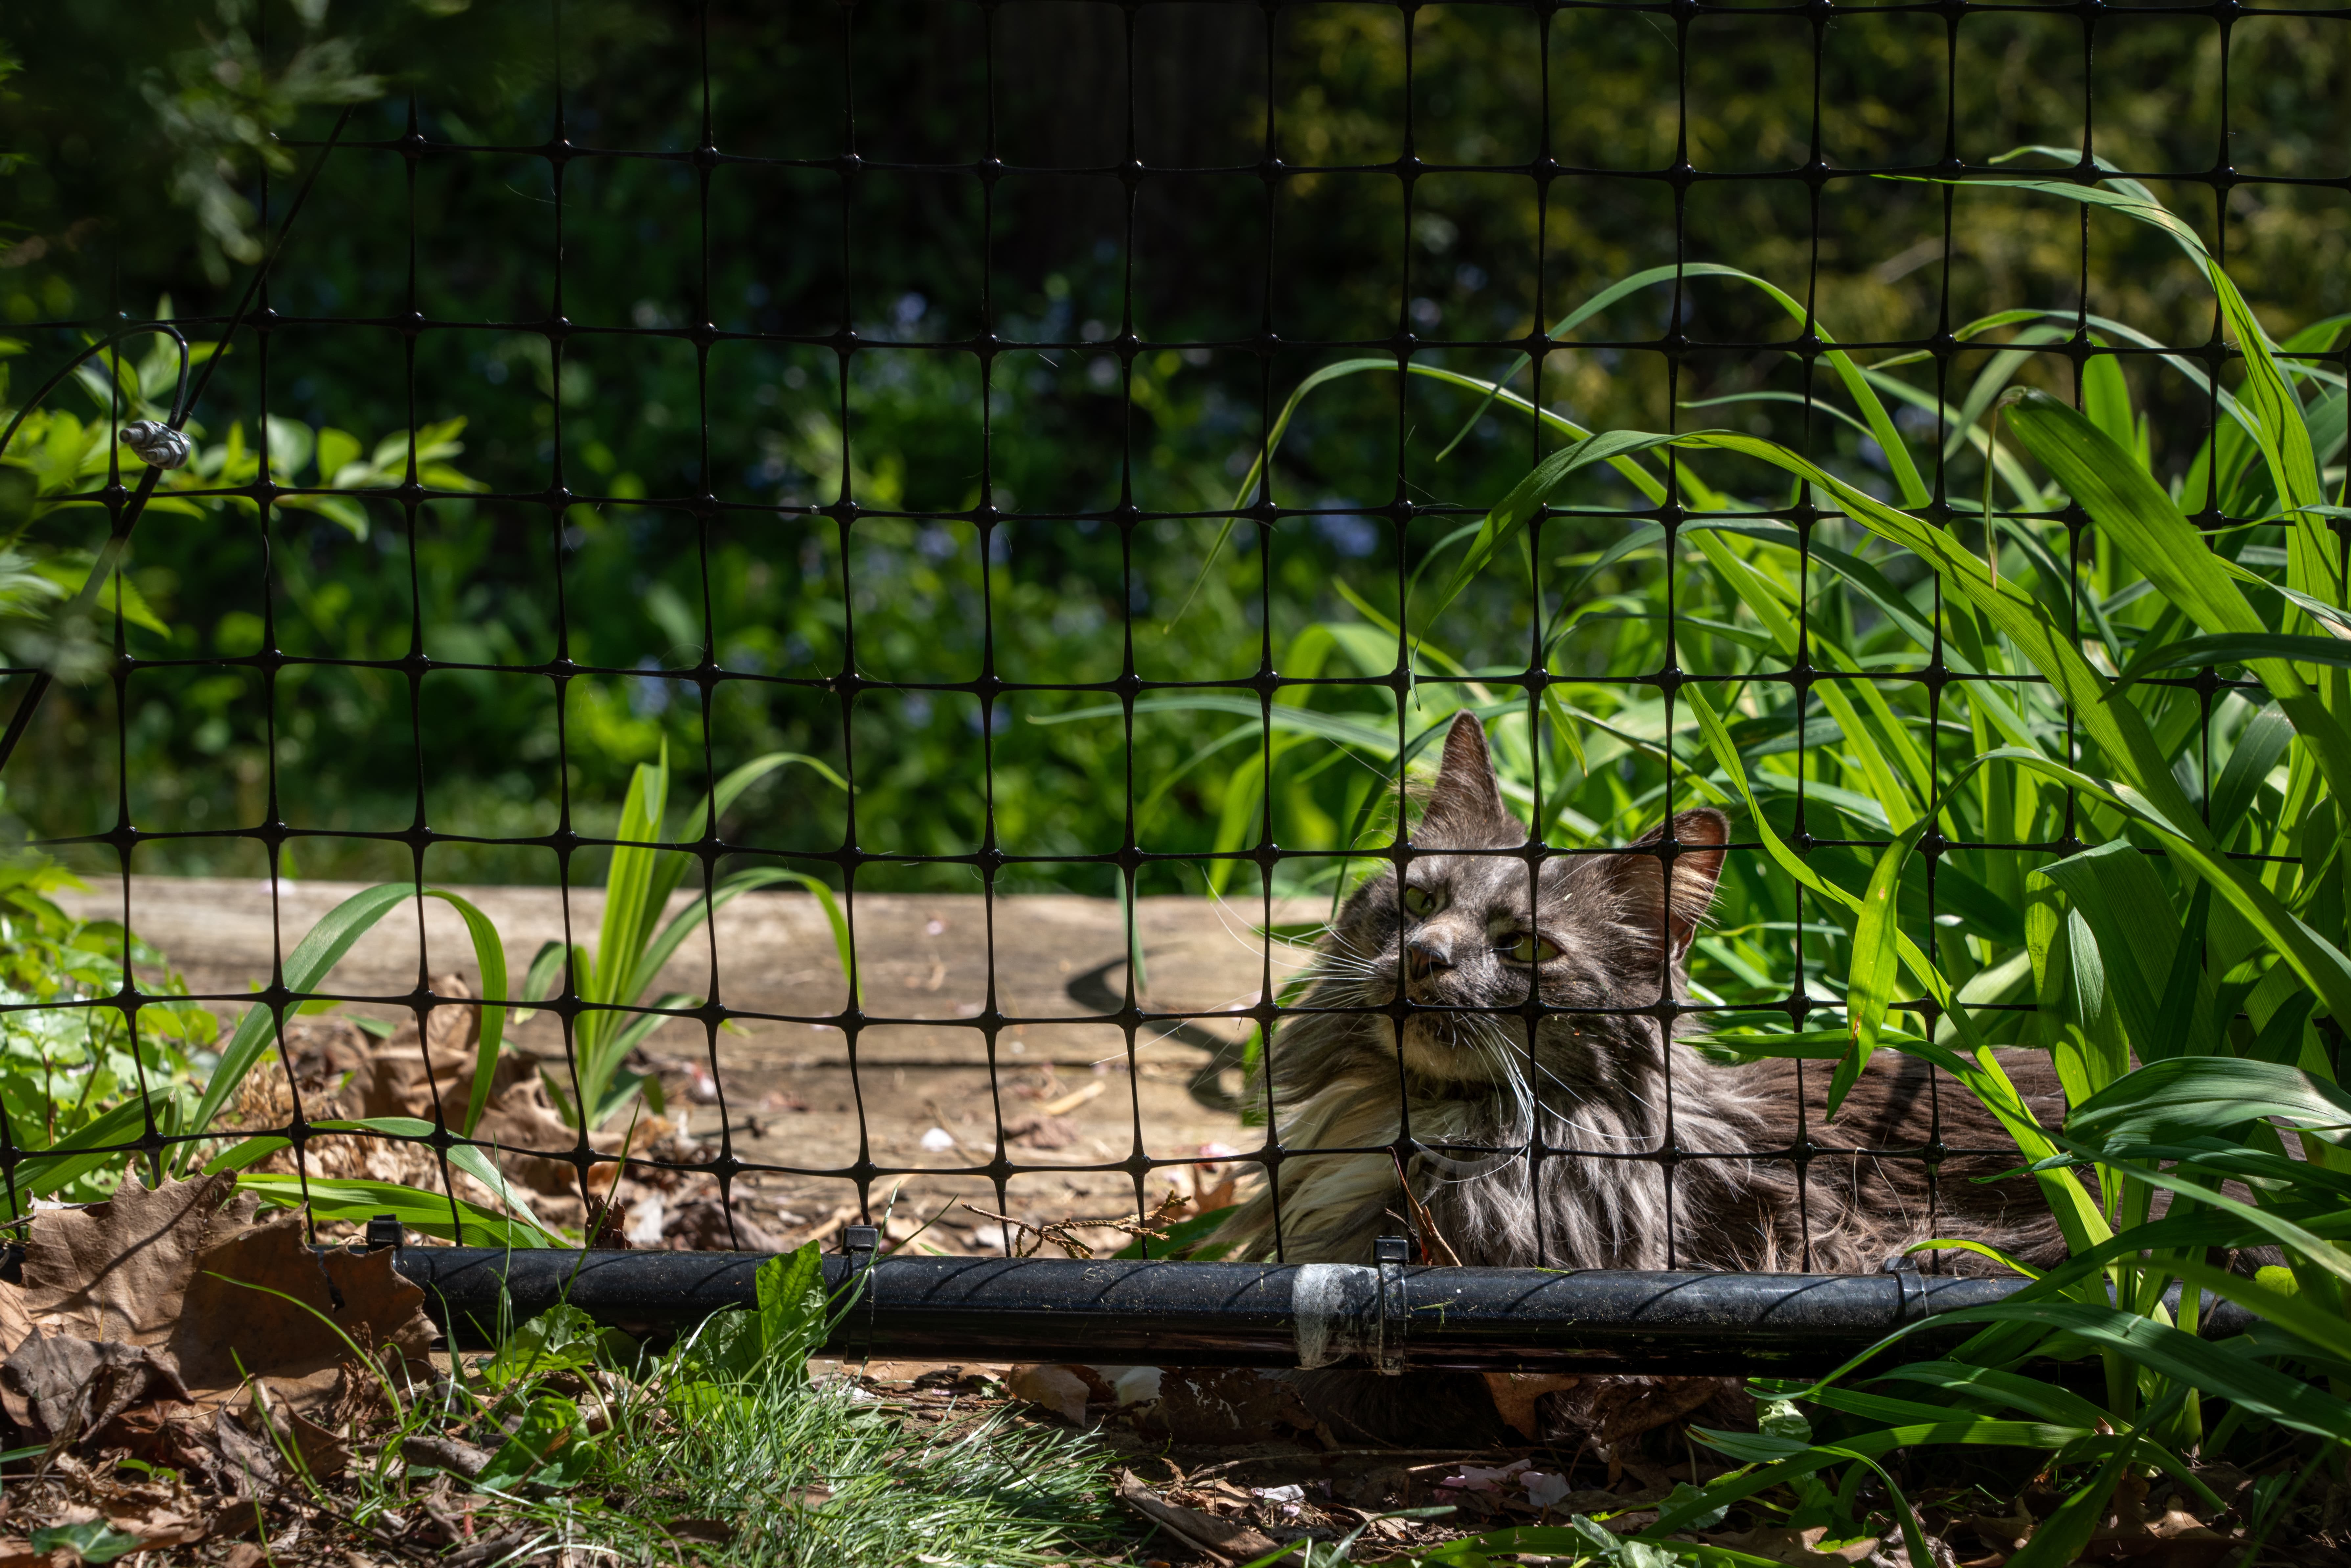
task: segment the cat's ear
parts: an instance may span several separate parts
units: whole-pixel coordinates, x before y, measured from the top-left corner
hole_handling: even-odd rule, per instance
[[[1524,841],[1525,830],[1502,801],[1481,724],[1474,714],[1465,711],[1456,716],[1445,738],[1439,772],[1429,797],[1417,838],[1450,847],[1477,848],[1514,845]]]
[[[1653,944],[1663,938],[1667,961],[1680,962],[1712,904],[1725,856],[1729,824],[1721,812],[1708,807],[1684,811],[1628,845],[1626,853],[1610,856],[1603,863],[1622,901],[1619,915],[1625,925],[1645,934]]]

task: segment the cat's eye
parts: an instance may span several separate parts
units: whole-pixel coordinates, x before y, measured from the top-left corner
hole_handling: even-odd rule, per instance
[[[1551,942],[1531,932],[1520,932],[1514,941],[1501,946],[1502,955],[1510,961],[1524,965],[1533,965],[1551,962],[1560,956],[1559,949]]]
[[[1427,890],[1416,886],[1406,885],[1402,892],[1402,902],[1405,911],[1415,918],[1423,918],[1435,911],[1439,904],[1436,895]]]

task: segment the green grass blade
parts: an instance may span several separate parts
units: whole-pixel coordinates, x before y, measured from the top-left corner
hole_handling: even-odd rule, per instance
[[[1825,1101],[1824,1120],[1833,1121],[1876,1050],[1888,1007],[1896,989],[1899,968],[1895,944],[1898,934],[1896,895],[1903,869],[1932,819],[1922,816],[1907,832],[1895,839],[1879,856],[1860,904],[1854,934],[1847,1004],[1851,1044],[1834,1072]]]
[[[506,998],[507,990],[504,946],[493,922],[475,904],[452,891],[426,887],[424,895],[444,901],[457,911],[466,925],[482,979],[482,1000],[475,1065],[464,1117],[457,1130],[469,1136],[486,1105],[502,1045],[507,1009],[496,1004]]]
[[[681,842],[701,840],[714,812],[723,814],[744,792],[767,775],[787,766],[802,766],[846,794],[852,789],[847,780],[822,760],[804,754],[779,751],[764,754],[729,771],[695,809],[680,834]]]
[[[463,1244],[535,1249],[553,1245],[556,1239],[517,1217],[502,1216],[461,1199],[455,1200],[464,1235],[452,1235],[451,1199],[444,1196],[392,1183],[369,1179],[313,1177],[308,1182],[308,1206],[314,1218],[363,1223],[379,1214],[393,1214],[405,1228]],[[252,1192],[271,1207],[297,1210],[304,1205],[304,1183],[293,1175],[240,1175],[238,1189]]]
[[[623,842],[613,850],[606,879],[605,898],[597,946],[597,993],[586,999],[607,1002],[627,1000],[620,992],[632,975],[649,920],[645,905],[653,883],[658,852],[644,846],[660,836],[667,782],[666,755],[658,764],[639,764],[633,770],[614,836]]]
[[[836,944],[836,954],[852,996],[857,1006],[863,1006],[862,984],[855,963],[853,943],[849,923],[833,889],[809,873],[775,867],[761,867],[737,873],[721,885],[747,892],[756,887],[791,883],[802,887],[815,897],[827,918]]]
[[[1493,557],[1519,536],[1568,476],[1595,462],[1613,461],[1674,443],[1675,437],[1637,432],[1609,432],[1595,435],[1548,455],[1489,512],[1468,551],[1432,608],[1421,613],[1424,625],[1433,623]]]
[[[2294,1376],[2234,1354],[2166,1323],[2116,1308],[2071,1301],[2011,1300],[1937,1314],[1934,1321],[1948,1327],[1967,1322],[2028,1322],[2060,1330],[2097,1346],[2114,1349],[2131,1362],[2179,1383],[2244,1406],[2249,1411],[2294,1428],[2336,1440],[2351,1441],[2351,1405]]]
[[[2030,392],[2014,404],[2009,417],[2017,436],[2168,601],[2183,611],[2208,634],[2264,637],[2273,634],[2198,534],[2145,468],[2080,414],[2046,395]],[[2307,740],[2338,799],[2351,799],[2351,736],[2283,657],[2260,656],[2248,661]]]
[[[32,1197],[59,1189],[78,1177],[122,1157],[125,1151],[116,1147],[99,1153],[76,1154],[72,1151],[137,1143],[146,1131],[147,1106],[136,1099],[110,1110],[42,1151],[25,1157],[16,1167],[16,1180],[19,1192]]]
[[[2073,1110],[2067,1117],[2067,1131],[2074,1135],[2137,1143],[2171,1141],[2183,1134],[2231,1132],[2252,1121],[2277,1118],[2339,1144],[2351,1133],[2351,1092],[2283,1064],[2217,1058],[2179,1058],[2146,1065]]]
[[[2277,361],[2275,350],[2247,301],[2191,227],[2144,192],[2032,179],[1972,179],[1944,183],[1987,184],[2028,191],[2113,211],[2155,227],[2173,239],[2206,273],[2243,354],[2245,379],[2238,399],[2282,495],[2296,507],[2324,503],[2309,429],[2299,401]],[[2295,528],[2304,589],[2341,598],[2342,587],[2325,533],[2314,518],[2303,517]]]
[[[362,890],[335,906],[308,932],[284,961],[284,984],[296,993],[312,991],[364,933],[374,926],[391,909],[419,894],[413,884],[386,883]],[[198,1134],[206,1130],[274,1038],[274,1016],[269,1009],[256,1005],[248,1009],[221,1055],[188,1128]]]

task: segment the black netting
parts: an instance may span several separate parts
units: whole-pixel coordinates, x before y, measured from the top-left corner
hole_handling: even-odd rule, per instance
[[[551,18],[551,78],[494,105],[436,102],[432,88],[308,125],[258,196],[272,242],[253,276],[169,329],[232,346],[193,368],[184,408],[217,455],[234,423],[254,468],[168,486],[125,444],[85,494],[132,564],[170,557],[193,640],[155,634],[95,577],[95,673],[7,672],[10,804],[36,841],[120,893],[111,915],[144,936],[168,902],[269,879],[267,947],[207,1003],[268,1009],[268,1052],[295,1075],[298,1008],[318,998],[397,1019],[431,1036],[435,974],[481,970],[420,899],[382,926],[413,929],[413,989],[290,981],[307,877],[558,888],[559,933],[590,950],[617,822],[648,734],[670,746],[668,811],[676,825],[734,768],[778,749],[815,758],[782,766],[690,837],[653,839],[705,901],[747,870],[791,904],[829,1006],[765,1006],[716,912],[685,937],[682,998],[562,969],[528,1039],[558,1097],[582,1095],[581,1033],[659,1015],[673,1082],[706,1081],[711,1132],[631,1165],[714,1177],[730,1226],[746,1183],[875,1218],[902,1177],[999,1214],[1150,1218],[1165,1172],[1273,1169],[1281,1109],[1239,1088],[1301,1000],[1280,933],[1380,858],[1398,804],[1398,759],[1430,760],[1450,713],[1468,706],[1526,746],[1522,810],[1541,813],[1532,859],[1590,853],[1704,800],[1688,693],[1776,723],[1786,751],[1834,743],[1844,714],[1901,706],[1925,779],[1948,779],[1982,747],[1979,693],[2012,704],[2035,678],[1946,647],[1939,614],[1904,656],[1815,661],[1825,492],[1784,486],[1775,510],[1664,495],[1562,492],[1496,568],[1425,624],[1448,565],[1427,566],[1531,465],[1588,425],[1761,430],[1844,470],[1937,527],[1969,527],[1982,465],[1952,416],[1990,357],[2026,359],[2077,402],[2099,361],[2206,378],[2201,413],[2151,397],[2203,433],[2234,361],[2193,268],[2161,243],[2063,204],[1923,183],[2035,143],[2052,180],[2149,181],[2225,261],[2334,243],[2340,88],[2296,76],[2297,53],[2336,49],[2341,15],[2236,5],[811,5],[672,17],[653,40],[611,34],[568,45]],[[1647,1010],[1803,1030],[1838,1014],[1836,913],[1789,894],[1740,986]],[[1254,995],[1220,1006],[1154,995],[1151,899],[1205,891],[1253,948]],[[1923,933],[1999,919],[1991,851],[2067,853],[2073,821],[1970,841],[1928,832],[1914,875]],[[1698,528],[1768,526],[1792,537],[1797,582],[1786,658],[1758,624],[1732,625]],[[1086,1115],[1118,1108],[1047,1159],[1019,1125],[1071,1092],[1051,1071],[1024,1102],[1007,1089],[1052,1047],[1092,1030],[1108,1075]],[[1829,357],[1907,363],[1904,432],[1934,457],[1905,495]],[[97,366],[152,355],[153,301],[16,329],[43,374],[102,337]],[[1808,855],[1876,857],[1866,812],[1813,771],[1790,775],[1787,841]],[[1358,374],[1303,407],[1270,465],[1288,398],[1311,371],[1350,358],[1501,380],[1517,401],[1486,408],[1460,388]],[[893,1031],[956,1030],[955,1103],[868,1124],[910,1089]],[[222,1145],[162,1101],[89,1143],[158,1168]],[[1163,1040],[1194,1051],[1171,1072],[1231,1128],[1231,1147],[1165,1135],[1147,1092]],[[2080,512],[2007,518],[2049,561],[2085,636],[2080,567],[2100,549]],[[747,1039],[833,1074],[806,1112],[764,1104],[737,1085]],[[101,1009],[128,1037],[182,999],[125,953],[120,988],[17,1011]],[[1347,822],[1275,765],[1292,744],[1343,752],[1371,783]],[[1035,899],[1084,894],[1114,911],[1108,960],[1057,946]],[[449,1187],[467,1109],[431,1077],[429,1133],[370,1134],[432,1148]],[[1547,703],[1588,717],[1623,760],[1587,768],[1543,733]],[[1836,1124],[1751,1154],[1801,1172],[1857,1153]],[[1382,612],[1303,656],[1298,633],[1339,589]],[[622,1153],[583,1134],[539,1152],[584,1187]],[[1038,737],[1082,737],[1082,810],[1036,780],[1061,763]],[[1790,289],[1790,314],[1720,289],[1708,265],[1752,269]],[[1959,336],[2004,304],[2048,308],[2038,338]],[[2335,261],[2280,282],[2300,320],[2328,308]],[[1627,813],[1604,823],[1560,803],[1612,769]],[[815,894],[836,895],[862,999],[835,964]],[[945,995],[925,920],[977,956]],[[2224,531],[2230,476],[2202,474],[2195,522]],[[1937,1129],[1922,1143],[1859,1151],[1933,1166],[1959,1153]],[[1606,282],[1677,269],[1559,331]],[[1194,752],[1228,744],[1220,794],[1187,787]],[[11,1186],[46,1129],[0,1128]],[[1689,1158],[1671,1139],[1615,1156],[1660,1163],[1667,1190]],[[339,604],[406,603],[346,641]],[[360,405],[392,409],[406,436],[378,452]],[[303,1104],[276,1130],[302,1155],[321,1136]],[[1743,828],[1726,879],[1769,878]],[[2196,695],[2206,729],[2230,681],[2168,682]],[[941,1157],[909,1157],[918,1121],[946,1134]],[[2099,324],[2143,311],[2168,342]],[[2029,985],[1978,1009],[2031,1013]],[[508,996],[532,946],[509,932]],[[1645,523],[1644,552],[1593,560]]]

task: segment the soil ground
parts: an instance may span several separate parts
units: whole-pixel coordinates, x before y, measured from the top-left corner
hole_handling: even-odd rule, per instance
[[[839,1021],[849,997],[831,927],[815,899],[800,893],[752,893],[736,900],[664,970],[653,993],[716,994],[737,1016],[721,1030],[682,1019],[655,1030],[644,1053],[662,1072],[681,1152],[716,1155],[722,1124],[737,1157],[758,1167],[737,1185],[773,1241],[789,1245],[854,1218],[860,1193],[850,1173],[862,1156],[876,1166],[870,1198],[877,1218],[894,1191],[893,1238],[932,1220],[922,1240],[949,1252],[998,1250],[1003,1228],[960,1207],[998,1207],[991,1179],[968,1172],[995,1159],[1000,1132],[1012,1166],[1001,1211],[1028,1221],[1135,1217],[1138,1196],[1131,1161],[1222,1160],[1263,1140],[1238,1113],[1238,1048],[1269,977],[1277,988],[1302,959],[1299,948],[1260,936],[1266,908],[1185,898],[1144,898],[1136,908],[1142,1008],[1187,1016],[1124,1029],[1099,1019],[1126,1005],[1129,936],[1117,902],[1061,895],[979,896],[865,894],[848,904],[866,1006],[853,1047]],[[273,962],[360,884],[134,877],[66,900],[83,917],[120,919],[166,956],[194,993],[228,1003],[271,979]],[[322,984],[352,1014],[402,1021],[421,975],[460,974],[478,995],[481,980],[462,922],[444,903],[427,901],[421,915],[396,911],[358,943]],[[517,977],[546,941],[592,941],[601,915],[601,892],[487,886],[457,890],[496,922]],[[513,1031],[513,1044],[556,1064],[565,1052],[561,1020],[541,1012]],[[1192,1173],[1181,1166],[1150,1173],[1144,1201],[1155,1205],[1171,1185],[1190,1193]],[[1281,902],[1270,912],[1278,924],[1326,918],[1327,903]],[[991,986],[1004,1021],[991,1051],[980,1026]],[[1089,1231],[1102,1251],[1125,1243],[1116,1231]]]

